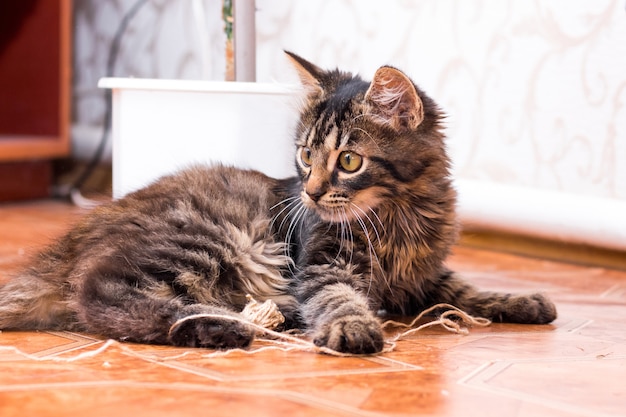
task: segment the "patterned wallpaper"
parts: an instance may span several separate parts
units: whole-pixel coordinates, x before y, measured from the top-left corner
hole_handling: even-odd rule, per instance
[[[442,106],[449,116],[447,121],[450,147],[457,176],[615,198],[626,199],[626,25],[626,12],[623,1],[550,0],[546,1],[509,0],[365,1],[333,0],[298,2],[284,2],[280,0],[258,0],[257,24],[260,62],[278,61],[281,48],[292,49],[325,66],[339,66],[355,70],[369,78],[380,64],[391,64],[403,69]],[[279,71],[266,65],[260,65],[262,79],[278,78]]]
[[[123,36],[113,75],[123,77],[183,79],[205,79],[222,80],[224,76],[225,61],[224,48],[225,37],[221,17],[221,0],[148,0],[131,19]],[[74,0],[74,101],[74,124],[97,126],[102,124],[104,108],[104,91],[96,87],[98,80],[105,75],[110,46],[115,33],[121,21],[137,0]]]
[[[257,80],[289,82],[296,81],[281,51],[287,48],[325,67],[338,66],[370,77],[378,66],[389,63],[404,70],[446,110],[449,145],[458,177],[468,178],[626,200],[626,9],[622,0],[552,0],[544,1],[510,0],[313,0],[303,1],[257,0]],[[224,71],[220,0],[150,0],[127,30],[115,75],[145,77],[222,79]],[[76,29],[75,120],[78,124],[98,124],[102,111],[101,92],[94,87],[103,70],[108,44],[119,18],[132,2],[125,0],[76,0]]]

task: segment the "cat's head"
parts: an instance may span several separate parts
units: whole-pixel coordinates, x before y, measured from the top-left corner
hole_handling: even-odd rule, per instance
[[[441,114],[435,103],[429,98],[401,71],[385,65],[377,70],[371,82],[364,81],[358,76],[336,70],[326,71],[292,53],[287,52],[307,92],[307,96],[296,132],[296,163],[302,180],[301,199],[305,206],[316,211],[323,220],[337,222],[354,219],[398,198],[427,198],[441,186],[448,186],[448,159],[445,152],[440,125]]]

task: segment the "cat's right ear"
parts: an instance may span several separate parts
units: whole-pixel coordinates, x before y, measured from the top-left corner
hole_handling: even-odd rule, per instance
[[[321,96],[323,93],[321,82],[322,75],[324,71],[315,65],[295,54],[289,51],[284,51],[290,60],[296,71],[300,79],[302,84],[305,88],[309,97],[314,98]]]
[[[423,104],[412,81],[401,71],[395,68],[387,66],[383,66],[377,70],[365,97],[366,101],[370,104],[370,114],[383,123],[397,130],[406,129],[414,129],[421,124],[424,118],[424,113]]]

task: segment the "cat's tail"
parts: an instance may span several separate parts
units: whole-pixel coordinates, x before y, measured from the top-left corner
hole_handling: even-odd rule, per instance
[[[70,319],[73,315],[68,306],[67,300],[63,299],[62,285],[60,283],[47,281],[36,275],[27,272],[19,276],[14,277],[6,283],[0,285],[0,330],[11,329],[33,330],[54,329],[54,330],[71,329],[73,320]]]

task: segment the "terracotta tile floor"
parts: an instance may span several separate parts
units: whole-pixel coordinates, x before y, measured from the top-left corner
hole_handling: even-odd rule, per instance
[[[558,305],[560,317],[550,326],[492,325],[485,328],[473,328],[467,336],[452,334],[438,328],[427,329],[401,341],[394,352],[375,357],[339,358],[304,352],[270,350],[250,355],[237,353],[221,357],[207,357],[212,351],[126,344],[115,344],[94,355],[106,342],[96,337],[62,332],[0,332],[0,416],[65,416],[85,414],[92,416],[175,416],[179,415],[276,416],[351,415],[356,416],[395,415],[472,416],[626,416],[626,273],[523,258],[459,247],[449,263],[478,285],[487,288],[516,291],[542,290],[551,295]],[[79,210],[55,201],[23,204],[0,205],[0,280],[35,248],[62,232]],[[27,358],[11,350],[11,346],[31,355]],[[76,356],[91,351],[85,358]]]

